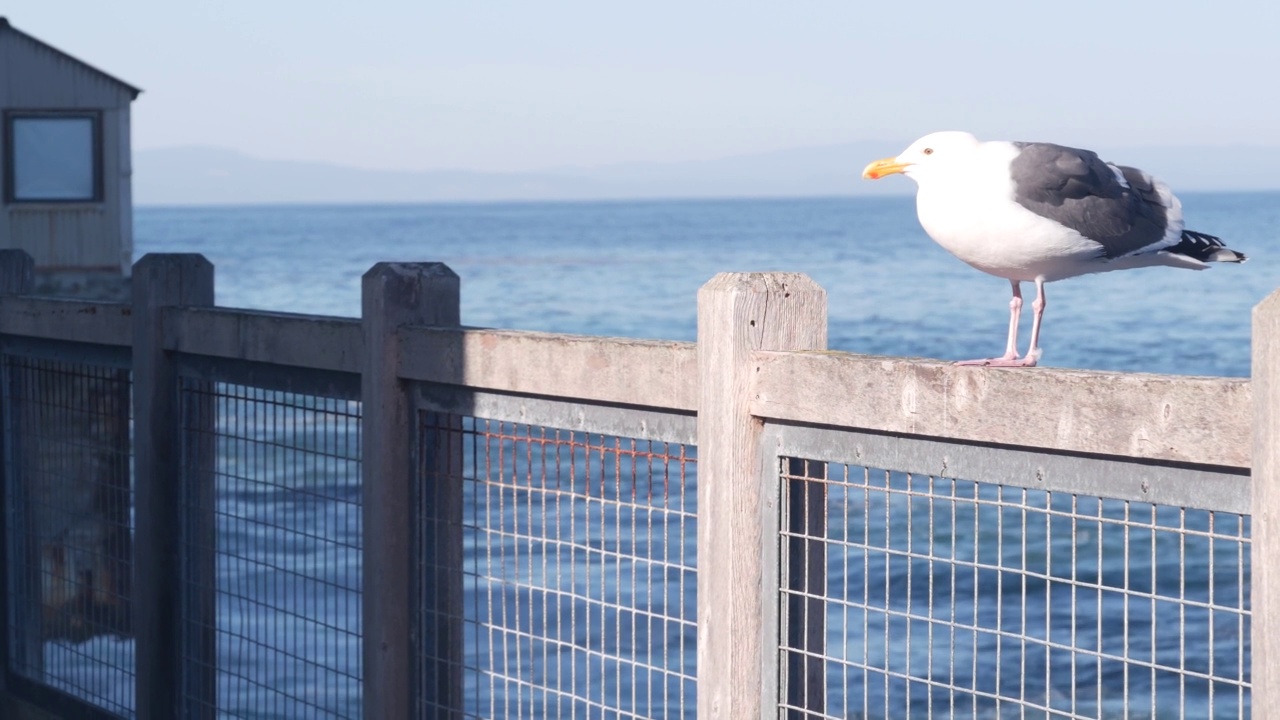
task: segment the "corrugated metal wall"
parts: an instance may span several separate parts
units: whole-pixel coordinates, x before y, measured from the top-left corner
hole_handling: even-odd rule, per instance
[[[70,57],[5,26],[0,26],[0,110],[88,110],[101,112],[103,198],[101,203],[35,203],[5,204],[0,215],[0,247],[22,248],[34,257],[38,268],[116,269],[127,273],[132,260],[133,236],[131,182],[131,158],[129,110],[133,94],[128,87]],[[4,197],[3,176],[0,172],[0,197]],[[0,157],[8,150],[0,145]]]

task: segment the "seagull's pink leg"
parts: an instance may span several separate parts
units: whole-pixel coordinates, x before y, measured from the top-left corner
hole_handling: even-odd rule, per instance
[[[1010,323],[1006,351],[1002,357],[962,361],[955,363],[956,365],[1006,367],[1034,367],[1040,353],[1036,348],[1040,320],[1043,310],[1043,281],[1036,280],[1038,295],[1032,306],[1036,311],[1031,348],[1026,358],[1019,358],[1017,351],[1017,338],[1020,312],[1023,302],[1019,282],[1012,279],[1012,298],[1010,302]]]
[[[1042,352],[1039,346],[1039,339],[1042,317],[1047,304],[1043,279],[1037,278],[1035,282],[1037,291],[1037,295],[1033,303],[1034,316],[1030,344],[1026,358],[1031,360],[1032,366],[1037,361]]]
[[[1012,297],[1010,301],[1010,320],[1006,350],[1002,360],[1012,360],[1018,358],[1017,345],[1017,339],[1020,317],[1020,313],[1023,302],[1019,281],[1011,280],[1012,292]]]

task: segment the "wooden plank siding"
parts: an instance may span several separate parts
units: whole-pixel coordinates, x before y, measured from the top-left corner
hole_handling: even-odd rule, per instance
[[[130,106],[138,90],[17,29],[0,18],[0,114],[16,111],[80,111],[98,114],[101,149],[102,196],[100,202],[3,203],[0,207],[0,248],[20,248],[32,255],[39,271],[68,270],[103,271],[128,275],[132,261],[133,237],[131,177]],[[4,174],[0,171],[0,201],[7,196]],[[0,167],[7,151],[0,142]]]

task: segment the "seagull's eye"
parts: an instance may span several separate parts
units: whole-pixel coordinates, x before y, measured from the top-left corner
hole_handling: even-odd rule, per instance
[[[932,148],[926,148],[922,151],[924,155],[932,155],[934,151]]]

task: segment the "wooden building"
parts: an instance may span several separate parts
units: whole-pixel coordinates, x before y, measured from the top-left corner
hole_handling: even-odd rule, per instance
[[[130,106],[140,90],[13,27],[6,18],[0,16],[0,113],[3,125],[0,140],[0,248],[21,248],[35,257],[37,271],[127,275],[132,264],[133,238],[131,177]]]

